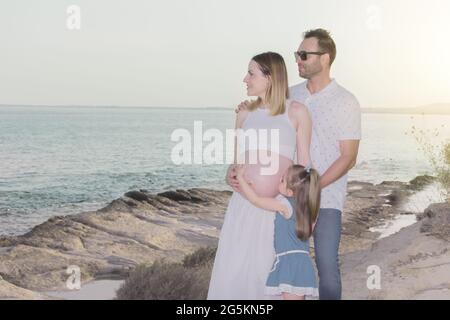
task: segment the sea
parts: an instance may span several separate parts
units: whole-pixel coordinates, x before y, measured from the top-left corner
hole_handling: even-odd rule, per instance
[[[235,115],[233,108],[178,108],[46,106],[0,106],[0,235],[17,235],[25,233],[54,215],[67,215],[101,208],[128,191],[144,189],[156,193],[174,189],[207,188],[218,190],[230,190],[224,180],[227,165],[226,132],[234,127]],[[374,183],[390,180],[407,182],[419,175],[435,173],[431,158],[437,157],[440,146],[450,138],[450,115],[419,115],[362,113],[362,137],[357,164],[349,174],[349,179]],[[218,152],[213,163],[189,157],[189,153],[202,144],[203,150],[208,146],[207,133],[223,134],[223,152]],[[174,156],[174,150],[181,140],[181,134],[190,134],[191,150],[185,149],[183,156],[185,160],[191,158],[191,164],[178,164]]]

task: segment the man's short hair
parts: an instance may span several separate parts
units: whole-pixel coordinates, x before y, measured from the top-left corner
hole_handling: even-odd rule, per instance
[[[330,67],[334,61],[336,57],[336,46],[334,41],[331,36],[329,31],[322,29],[318,28],[320,29],[315,29],[309,30],[304,33],[304,39],[313,38],[313,37],[318,39],[318,43],[319,49],[321,52],[325,52],[329,54],[330,60]]]

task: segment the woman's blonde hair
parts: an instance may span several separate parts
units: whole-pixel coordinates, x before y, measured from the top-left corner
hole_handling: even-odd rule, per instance
[[[283,58],[280,54],[272,52],[266,52],[255,56],[251,59],[256,62],[264,75],[269,78],[269,85],[265,97],[265,101],[270,109],[270,114],[274,116],[284,113],[286,100],[289,96],[288,83],[288,78],[286,66]],[[251,112],[263,104],[262,98],[259,98],[252,102],[248,108]]]
[[[296,230],[298,238],[305,241],[312,235],[312,227],[317,219],[320,207],[320,200],[321,190],[319,181],[320,177],[318,173],[315,169],[307,169],[300,165],[293,165],[288,170],[286,178],[287,182],[287,188],[293,191],[296,204],[295,214],[297,219]]]

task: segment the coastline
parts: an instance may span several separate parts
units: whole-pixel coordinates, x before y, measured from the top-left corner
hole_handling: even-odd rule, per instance
[[[224,214],[231,192],[195,188],[151,194],[142,190],[129,192],[100,210],[52,218],[23,235],[11,237],[0,237],[0,299],[59,299],[46,293],[66,290],[67,267],[73,265],[80,266],[82,286],[100,279],[125,279],[131,270],[140,264],[150,264],[162,258],[170,262],[181,261],[185,255],[205,246],[216,246]],[[438,285],[419,272],[429,272],[420,263],[440,264],[430,269],[437,273],[450,269],[444,262],[450,259],[449,241],[432,235],[436,227],[429,221],[450,213],[444,207],[443,212],[430,217],[418,214],[418,221],[394,234],[379,240],[380,233],[370,231],[403,214],[415,214],[404,211],[404,204],[410,196],[418,192],[411,184],[392,181],[376,185],[351,180],[348,187],[348,195],[343,217],[343,226],[340,251],[344,299],[420,298],[434,296],[449,298],[444,288],[450,285],[450,280],[443,274]],[[367,276],[367,263],[379,264],[382,271],[382,290],[368,290],[366,286]],[[416,276],[425,279],[413,289],[401,284],[417,280]],[[425,222],[432,226],[427,232],[421,232]],[[408,268],[422,268],[412,274]],[[417,259],[407,257],[420,255]],[[394,284],[398,290],[391,289]]]

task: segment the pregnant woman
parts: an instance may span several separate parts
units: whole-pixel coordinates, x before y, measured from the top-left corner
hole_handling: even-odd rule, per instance
[[[266,197],[273,197],[277,195],[279,182],[288,167],[292,165],[297,153],[297,163],[304,166],[309,164],[309,151],[311,135],[311,119],[305,106],[288,100],[288,84],[286,67],[283,58],[277,53],[267,52],[253,57],[249,64],[248,71],[244,81],[247,85],[247,95],[258,97],[247,109],[237,114],[236,129],[242,129],[246,132],[251,131],[258,133],[266,132],[267,143],[249,143],[240,139],[236,145],[235,164],[238,160],[244,162],[246,177],[258,195]],[[260,300],[274,298],[264,294],[265,283],[275,257],[274,242],[274,214],[253,205],[241,194],[238,185],[233,185],[234,191],[227,208],[222,228],[209,286],[208,299],[251,299]],[[231,165],[227,173],[227,180],[233,173],[236,165]],[[261,136],[257,136],[259,141]]]

